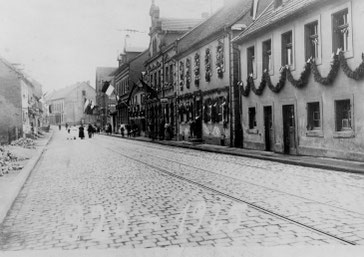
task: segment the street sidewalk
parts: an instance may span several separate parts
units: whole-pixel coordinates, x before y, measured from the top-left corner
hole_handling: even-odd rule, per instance
[[[304,156],[287,155],[278,153],[263,151],[246,149],[224,146],[205,144],[200,144],[184,141],[153,140],[145,137],[126,137],[122,138],[120,134],[113,134],[108,136],[117,137],[121,139],[132,140],[155,143],[158,144],[185,148],[217,153],[227,154],[258,159],[271,161],[294,165],[339,171],[364,174],[364,162],[344,160],[324,157]],[[105,136],[107,134],[101,133]]]
[[[51,139],[53,135],[54,130],[50,130],[47,134],[45,131],[44,135],[35,140],[36,148],[34,149],[23,149],[19,146],[20,147],[13,147],[14,153],[16,155],[19,157],[25,157],[30,159],[24,160],[21,164],[25,166],[20,171],[12,171],[7,175],[3,177],[0,177],[0,226],[3,221],[11,207],[14,201],[18,195],[30,174],[37,164]]]

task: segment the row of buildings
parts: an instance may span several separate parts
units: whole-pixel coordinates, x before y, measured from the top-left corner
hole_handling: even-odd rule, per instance
[[[361,16],[364,5],[362,0],[226,0],[223,7],[209,17],[201,20],[166,19],[160,17],[160,11],[153,1],[150,10],[151,23],[149,48],[144,51],[127,51],[119,57],[119,68],[99,68],[96,77],[96,99],[103,121],[111,123],[116,133],[120,124],[129,124],[146,136],[162,139],[197,141],[292,154],[302,154],[362,160],[364,156],[364,137],[363,133],[364,117],[363,107],[360,103],[364,96],[364,46],[360,43],[364,33],[360,28]],[[112,85],[115,89],[114,94],[108,97],[104,93]]]
[[[0,144],[5,144],[22,137],[33,137],[38,134],[38,130],[47,123],[47,121],[44,115],[44,103],[42,100],[42,88],[41,84],[27,75],[15,64],[11,63],[0,56]]]

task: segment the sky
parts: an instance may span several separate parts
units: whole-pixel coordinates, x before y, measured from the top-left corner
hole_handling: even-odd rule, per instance
[[[148,33],[150,25],[149,9],[151,4],[151,0],[0,0],[0,56],[15,64],[24,71],[43,85],[43,92],[66,87],[80,81],[89,81],[94,88],[96,67],[117,67],[117,55],[123,50],[126,34],[130,35],[127,40],[127,44],[135,46],[147,48],[149,41]],[[160,7],[160,17],[193,18],[200,18],[203,12],[213,12],[222,6],[223,0],[155,0],[156,5]],[[138,30],[132,33],[125,30]]]

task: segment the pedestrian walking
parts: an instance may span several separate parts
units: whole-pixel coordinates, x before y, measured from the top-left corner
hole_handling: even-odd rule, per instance
[[[85,135],[84,134],[84,128],[82,124],[81,124],[79,128],[79,137],[82,139],[84,139]]]
[[[59,130],[61,130],[61,124],[59,124]]]
[[[87,128],[87,130],[89,138],[92,138],[94,131],[94,129],[92,125],[90,123]]]
[[[67,132],[68,130],[68,123],[66,123],[65,125]]]
[[[125,129],[123,125],[120,129],[121,136],[124,137]]]

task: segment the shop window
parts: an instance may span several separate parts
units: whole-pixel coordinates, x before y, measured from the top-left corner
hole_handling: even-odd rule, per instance
[[[289,65],[289,66],[293,65],[293,52],[292,35],[292,31],[290,31],[283,34],[282,33],[281,39],[282,45],[281,49],[282,53],[282,66]]]
[[[310,102],[312,103],[307,103],[307,130],[317,130],[321,128],[321,122],[320,107],[320,103],[318,102]]]
[[[335,126],[336,131],[345,131],[352,130],[352,123],[351,106],[350,99],[346,99],[342,100],[336,100],[335,103],[335,114],[336,128]]]
[[[333,33],[332,31],[333,39],[333,51],[336,52],[336,50],[340,48],[344,51],[349,51],[349,27],[350,27],[348,19],[348,9],[344,9],[344,10],[338,12],[332,15],[332,25]]]
[[[251,107],[248,109],[249,121],[249,129],[253,129],[257,126],[256,119],[256,111],[255,107]]]
[[[266,40],[268,41],[264,41],[262,45],[263,57],[263,72],[265,71],[270,72],[272,69],[272,62],[271,45],[271,40]]]
[[[247,67],[248,75],[249,77],[252,73],[254,76],[255,60],[255,51],[254,46],[247,48]]]
[[[319,50],[318,52],[319,47],[319,43],[318,26],[318,21],[316,21],[305,25],[305,54],[306,60],[307,60],[312,57],[312,58],[317,59],[319,58]]]

